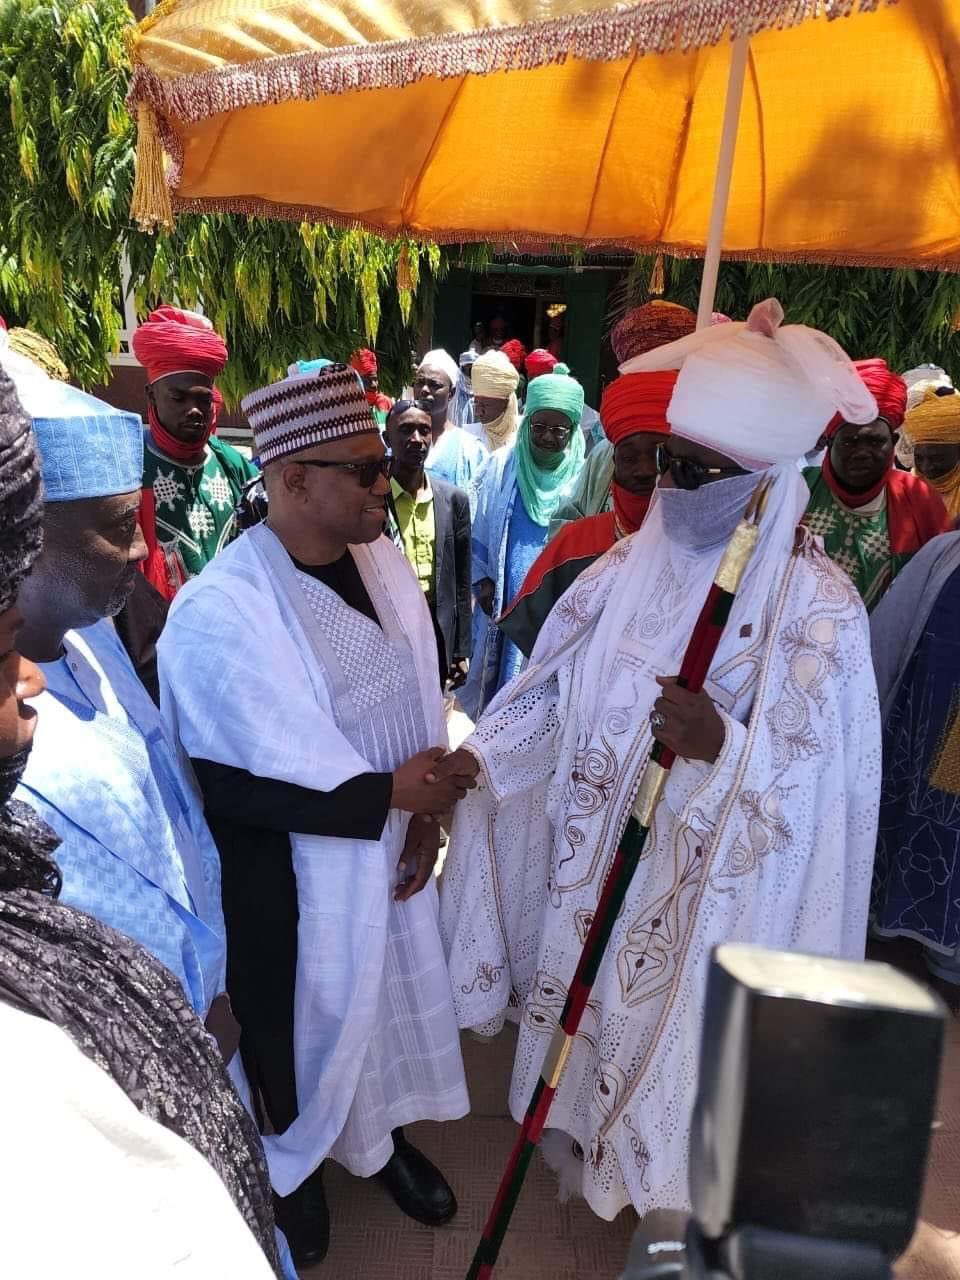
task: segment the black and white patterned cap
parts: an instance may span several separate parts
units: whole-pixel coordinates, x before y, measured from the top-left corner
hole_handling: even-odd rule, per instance
[[[13,384],[5,371],[0,366],[0,613],[5,612],[15,603],[20,584],[40,552],[42,541],[43,492],[40,467],[30,421],[20,404]]]
[[[242,406],[253,431],[256,452],[262,465],[317,444],[357,434],[379,430],[363,387],[355,371],[342,363],[330,363],[319,369],[304,373],[292,373],[284,379],[252,393],[242,400]]]

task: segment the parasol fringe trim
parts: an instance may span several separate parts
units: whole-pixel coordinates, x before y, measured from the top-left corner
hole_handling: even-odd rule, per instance
[[[130,208],[131,217],[142,231],[153,231],[161,227],[172,228],[174,224],[170,190],[164,170],[164,151],[154,111],[148,103],[140,102],[137,112],[138,136],[135,170],[135,179]]]
[[[343,214],[339,211],[317,206],[290,205],[252,197],[181,197],[174,195],[172,203],[175,213],[238,213],[260,218],[279,218],[297,222],[320,223],[344,229],[363,229],[391,241],[410,239],[421,243],[452,244],[486,243],[507,247],[518,253],[564,252],[574,245],[587,250],[603,250],[659,254],[680,259],[703,258],[703,247],[631,238],[559,237],[538,232],[453,229],[390,226]],[[882,254],[858,254],[828,251],[781,251],[770,249],[722,251],[723,261],[931,270],[960,273],[960,255],[944,258],[899,257]]]
[[[769,30],[788,28],[817,17],[833,20],[859,12],[872,12],[898,0],[644,0],[629,6],[520,26],[447,33],[433,37],[341,47],[274,56],[241,64],[230,64],[166,81],[147,69],[139,48],[127,102],[132,109],[141,101],[149,101],[159,114],[187,123],[247,107],[342,94],[364,89],[403,88],[426,77],[444,79],[561,64],[571,57],[587,61],[616,61],[635,54],[693,50]],[[137,44],[142,44],[166,4],[172,9],[180,0],[166,0],[138,27]]]

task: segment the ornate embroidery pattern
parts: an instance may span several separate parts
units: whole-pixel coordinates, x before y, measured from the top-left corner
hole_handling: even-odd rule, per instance
[[[564,984],[549,974],[537,972],[532,989],[523,1003],[522,1019],[525,1026],[538,1033],[552,1035],[559,1025],[562,1012],[568,993]],[[589,1000],[586,1006],[585,1021],[592,1016],[595,1032],[582,1025],[573,1039],[588,1045],[595,1053],[597,1049],[600,1019],[600,1010],[597,1001]]]
[[[463,994],[471,994],[476,989],[484,993],[490,992],[500,981],[505,964],[495,965],[489,962],[480,962],[477,966],[476,973],[472,983],[461,985],[460,989]]]
[[[637,1130],[635,1122],[630,1113],[624,1113],[622,1121],[624,1126],[630,1133],[630,1143],[634,1156],[635,1164],[639,1172],[639,1182],[644,1191],[649,1192],[650,1186],[647,1174],[652,1158],[649,1148]]]
[[[823,687],[826,681],[841,675],[843,668],[840,658],[840,632],[849,625],[859,600],[854,588],[821,553],[816,552],[807,558],[817,578],[814,607],[806,616],[784,627],[779,643],[787,658],[787,677],[777,700],[767,713],[775,768],[783,770],[800,760],[808,759],[823,748],[812,726],[811,707],[821,708],[824,700]]]
[[[773,783],[763,794],[752,790],[741,791],[738,803],[746,824],[745,835],[738,836],[729,850],[719,871],[719,877],[737,877],[751,874],[757,867],[761,858],[767,854],[784,852],[792,839],[792,831],[781,810],[780,801],[789,791]]]
[[[600,853],[598,848],[586,872],[576,875],[574,884],[562,883],[563,867],[575,860],[579,851],[586,847],[586,836],[582,822],[591,818],[607,805],[615,792],[620,774],[620,764],[613,738],[636,732],[636,719],[631,708],[616,708],[607,713],[598,729],[600,745],[587,746],[588,736],[578,739],[578,748],[566,793],[565,810],[568,814],[557,842],[556,860],[548,886],[552,901],[557,902],[560,894],[581,885],[594,877]]]
[[[706,829],[697,830],[691,825],[679,829],[674,846],[675,861],[673,881],[667,891],[647,906],[643,915],[634,920],[628,928],[623,945],[617,955],[617,969],[623,1003],[629,1008],[634,1008],[660,995],[671,987],[676,977],[678,959],[682,952],[681,944],[687,932],[703,874],[704,843],[711,833],[702,821],[691,816],[691,823],[696,821]]]

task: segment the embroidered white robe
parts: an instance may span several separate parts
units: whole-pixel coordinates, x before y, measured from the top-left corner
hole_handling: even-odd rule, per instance
[[[390,771],[418,751],[446,741],[434,635],[424,596],[407,562],[388,540],[350,548],[383,630],[318,580],[298,571],[271,530],[260,525],[241,537],[178,594],[159,648],[163,709],[189,755],[244,769],[253,774],[328,792],[359,773]],[[392,1153],[392,1129],[421,1119],[457,1119],[469,1110],[456,1023],[437,923],[437,893],[433,882],[406,904],[392,901],[409,815],[391,809],[380,841],[290,834],[300,913],[294,1025],[299,1117],[283,1134],[264,1139],[274,1187],[281,1195],[290,1193],[328,1154],[361,1177],[381,1169]]]
[[[809,537],[794,553],[791,509],[783,507],[777,542],[736,601],[706,686],[722,716],[726,739],[714,765],[678,760],[607,951],[550,1113],[544,1153],[600,1216],[611,1219],[631,1201],[638,1211],[688,1207],[687,1156],[709,956],[715,943],[732,940],[862,959],[875,840],[880,772],[879,720],[865,611],[852,585]],[[481,762],[480,787],[458,806],[444,873],[441,920],[460,1026],[496,1033],[507,1014],[519,1018],[519,1040],[510,1093],[512,1115],[521,1120],[537,1079],[651,744],[648,715],[659,691],[653,676],[674,674],[723,547],[699,558],[667,553],[656,519],[652,528],[620,543],[580,577],[551,612],[526,671],[500,694],[465,745]],[[802,509],[795,478],[783,472],[776,492]]]

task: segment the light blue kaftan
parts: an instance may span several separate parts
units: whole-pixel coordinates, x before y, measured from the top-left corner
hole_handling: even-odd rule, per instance
[[[201,800],[187,762],[172,743],[110,622],[105,620],[64,637],[65,656],[41,666],[49,688],[33,702],[38,712],[36,738],[17,797],[30,804],[63,840],[54,856],[63,874],[62,901],[92,915],[139,942],[180,980],[188,1000],[201,1018],[224,986],[225,937],[221,910],[219,856],[203,817]]]
[[[447,429],[429,452],[426,463],[426,471],[466,490],[481,470],[489,455],[487,450],[480,440],[462,427]]]
[[[507,607],[520,591],[529,570],[546,545],[547,529],[531,519],[522,500],[516,500],[514,504],[508,527],[505,569],[505,585],[503,593],[503,608]],[[520,673],[525,659],[523,654],[508,636],[502,636],[500,662],[496,685],[498,690]]]
[[[492,618],[475,605],[473,619],[473,647],[469,677],[458,697],[468,715],[476,721],[496,692],[519,672],[523,656],[494,623],[519,590],[528,569],[547,542],[547,528],[534,523],[527,513],[519,493],[513,444],[492,452],[470,488],[472,524],[473,583],[488,577],[496,585]]]

